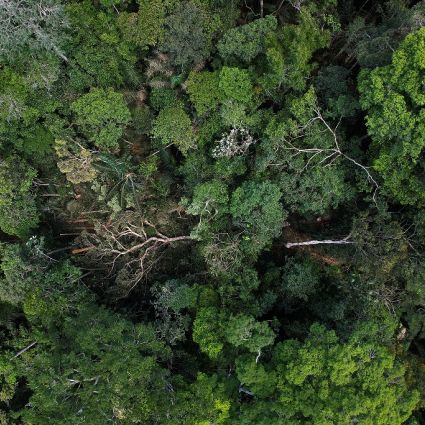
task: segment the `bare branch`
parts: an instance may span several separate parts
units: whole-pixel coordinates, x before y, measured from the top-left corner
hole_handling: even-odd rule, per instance
[[[159,260],[165,248],[180,242],[194,240],[190,235],[168,236],[157,229],[156,225],[148,220],[133,213],[126,213],[113,223],[95,225],[94,233],[83,234],[80,242],[83,246],[73,251],[80,253],[84,252],[88,257],[106,266],[110,276],[120,276],[121,288],[125,297],[145,278]]]
[[[314,110],[315,116],[307,121],[308,122],[298,128],[298,134],[288,139],[283,140],[284,144],[283,149],[294,152],[293,157],[303,154],[310,155],[301,171],[303,172],[310,167],[314,159],[323,154],[323,158],[314,165],[316,166],[324,164],[325,167],[329,166],[340,157],[344,158],[362,170],[366,175],[369,182],[371,182],[374,187],[373,195],[372,198],[376,205],[376,196],[379,186],[369,169],[369,167],[363,165],[342,151],[339,142],[337,132],[339,126],[341,122],[341,117],[335,128],[332,128],[324,118],[318,106],[316,106]],[[296,146],[294,142],[298,139],[305,137],[306,131],[311,125],[318,121],[324,126],[324,131],[328,133],[332,136],[333,146],[325,148],[316,147],[306,148]],[[273,163],[272,166],[280,166],[283,164],[277,163]]]
[[[37,344],[37,341],[34,341],[14,355],[10,360],[11,360],[18,357],[24,353],[29,350]]]
[[[285,244],[285,248],[290,248],[300,246],[316,245],[331,244],[339,244],[337,245],[346,244],[353,244],[354,242],[350,240],[351,236],[352,235],[349,235],[343,239],[339,240],[313,240],[301,242],[289,242]]]

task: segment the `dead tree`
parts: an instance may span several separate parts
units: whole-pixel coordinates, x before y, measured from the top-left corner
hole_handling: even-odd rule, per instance
[[[161,232],[158,227],[147,219],[130,213],[124,214],[113,223],[98,223],[95,227],[95,233],[86,234],[82,237],[79,250],[97,262],[106,266],[110,276],[121,276],[121,283],[125,280],[122,297],[126,297],[153,268],[159,259],[165,248],[169,247],[181,242],[186,242],[194,239],[189,235],[168,236]]]

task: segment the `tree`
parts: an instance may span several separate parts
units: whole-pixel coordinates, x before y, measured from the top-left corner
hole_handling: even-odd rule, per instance
[[[105,420],[137,425],[141,421],[158,423],[164,413],[163,406],[168,404],[167,382],[169,373],[157,363],[167,359],[169,353],[165,346],[156,339],[153,328],[142,324],[134,325],[118,316],[94,305],[82,306],[76,315],[65,318],[59,326],[60,338],[55,338],[55,334],[42,327],[34,326],[27,338],[37,341],[36,349],[27,351],[14,360],[14,365],[20,375],[26,377],[28,387],[31,392],[29,405],[18,412],[25,422],[41,424],[80,424],[81,421],[95,425],[105,424]]]
[[[253,397],[253,405],[249,403],[241,405],[241,423],[261,423],[261,417],[267,404],[268,408],[269,423],[278,423],[283,420],[287,423],[297,423],[300,419],[305,423],[314,424],[333,423],[348,424],[353,422],[403,424],[410,417],[420,394],[414,389],[409,388],[405,376],[405,370],[392,351],[380,341],[379,332],[380,325],[368,322],[355,330],[346,342],[341,342],[334,331],[329,331],[323,326],[315,323],[311,326],[308,338],[303,342],[296,340],[288,340],[278,343],[274,348],[271,362],[262,366],[261,361],[256,364],[246,356],[237,362],[237,373],[247,392]]]
[[[187,89],[191,101],[195,108],[197,113],[202,116],[215,109],[216,109],[223,99],[223,95],[220,86],[220,72],[216,71],[212,72],[205,71],[199,72],[192,72],[189,75],[187,82]]]
[[[221,139],[217,141],[215,146],[212,152],[212,156],[216,158],[230,158],[239,155],[244,155],[248,150],[250,146],[256,142],[254,138],[247,129],[243,128],[236,127],[231,129],[229,133],[223,134]]]
[[[295,90],[303,90],[306,84],[306,80],[308,76],[314,68],[314,64],[311,60],[315,51],[327,46],[330,40],[330,32],[326,27],[327,25],[319,22],[315,19],[307,8],[303,8],[299,14],[300,23],[296,24],[286,24],[278,31],[268,37],[266,43],[269,68],[266,74],[262,79],[264,87],[267,89],[282,85]]]
[[[372,68],[385,66],[391,63],[391,59],[394,51],[409,33],[421,28],[425,15],[425,11],[423,7],[423,2],[419,2],[411,8],[405,3],[397,1],[388,1],[381,6],[377,11],[379,15],[379,19],[374,22],[369,22],[362,16],[355,17],[349,25],[347,29],[347,42],[343,49],[352,57],[354,56],[358,64],[363,68]]]
[[[208,58],[212,46],[211,42],[212,38],[211,30],[208,27],[209,22],[206,12],[199,7],[193,2],[184,1],[177,4],[172,14],[168,16],[166,22],[164,42],[162,46],[165,51],[170,55],[174,64],[179,67],[184,68],[201,63]]]
[[[216,359],[222,351],[224,346],[224,332],[223,328],[226,316],[222,311],[215,307],[204,307],[198,311],[193,324],[193,333],[192,337],[194,342],[198,344],[202,352],[206,353],[211,359]]]
[[[225,99],[231,100],[247,104],[251,102],[253,94],[253,88],[250,76],[247,70],[224,66],[220,72],[220,76],[219,87],[222,92]]]
[[[32,55],[42,54],[46,52],[51,52],[67,61],[63,48],[65,31],[68,26],[66,15],[62,4],[54,0],[29,0],[25,1],[21,0],[0,0],[0,57],[13,62],[19,58],[24,57],[28,52]]]
[[[6,158],[0,161],[0,229],[8,234],[18,236],[23,239],[29,237],[31,230],[37,226],[39,221],[39,213],[38,213],[34,195],[31,190],[37,172],[18,156],[14,155]]]
[[[76,118],[76,122],[86,136],[98,147],[104,150],[115,150],[122,135],[125,127],[130,121],[131,115],[122,95],[110,89],[92,88],[90,92],[80,97],[71,104],[71,109],[74,113]]]
[[[225,386],[216,375],[209,376],[203,373],[197,373],[196,381],[178,390],[175,404],[171,407],[171,411],[169,417],[165,423],[168,425],[179,425],[183,423],[195,423],[201,425],[205,425],[213,423],[219,425],[227,423],[230,416],[231,400],[229,400]]]
[[[67,88],[74,92],[81,93],[91,87],[114,88],[121,87],[125,84],[138,82],[138,77],[134,69],[134,65],[137,59],[136,53],[137,45],[131,42],[123,36],[118,25],[119,16],[113,8],[100,10],[90,1],[67,2],[66,11],[70,22],[69,59],[69,64],[67,68],[67,75],[69,79],[69,84]]]
[[[283,209],[280,203],[280,199],[282,195],[279,189],[275,184],[266,180],[261,182],[251,181],[246,181],[231,194],[230,210],[234,224],[242,229],[242,237],[246,251],[254,255],[270,243],[273,238],[279,235],[287,214]]]
[[[424,75],[423,63],[425,56],[425,28],[408,35],[394,54],[390,65],[378,68],[371,71],[363,70],[359,77],[359,90],[361,94],[360,102],[362,107],[367,113],[366,121],[369,134],[372,138],[377,154],[373,167],[379,172],[383,179],[385,188],[401,203],[413,205],[422,204],[425,200],[425,194],[422,183],[424,176],[419,160],[425,148],[425,129],[422,123],[425,112],[425,96],[421,88]]]
[[[119,14],[117,24],[121,31],[126,42],[136,46],[143,50],[147,50],[150,46],[154,46],[163,40],[164,35],[165,13],[165,2],[162,0],[139,0],[139,9],[137,13],[132,13],[124,12]]]
[[[230,29],[226,32],[218,44],[218,50],[223,59],[228,63],[232,64],[240,62],[245,63],[250,63],[265,49],[266,39],[269,34],[276,30],[277,26],[277,21],[276,17],[270,15],[264,18],[257,19],[245,25]]]
[[[50,76],[50,63],[46,62],[44,70],[36,69],[36,66],[32,66],[22,72],[18,72],[11,67],[5,65],[0,71],[0,130],[1,144],[5,150],[16,149],[22,152],[29,157],[46,155],[54,138],[47,128],[46,121],[51,117],[60,103],[45,91],[51,89],[58,76],[55,70]]]
[[[286,296],[297,299],[306,300],[318,291],[320,280],[320,270],[317,264],[309,259],[306,259],[302,261],[297,261],[292,258],[284,265],[282,278],[283,282],[283,290]]]
[[[349,76],[350,74],[349,70],[340,66],[329,66],[319,71],[316,81],[316,89],[318,97],[324,104],[325,116],[336,119],[340,117],[350,117],[355,115],[360,107],[358,100],[351,91],[350,88],[354,83]]]
[[[94,180],[97,174],[97,170],[94,168],[93,164],[95,160],[93,153],[79,144],[72,142],[70,143],[64,140],[55,140],[55,150],[58,160],[57,165],[60,171],[66,175],[68,181],[72,183],[77,184]]]
[[[323,115],[318,105],[314,89],[310,88],[303,96],[292,100],[289,106],[273,117],[270,121],[266,130],[267,138],[267,143],[263,145],[266,162],[258,161],[259,168],[271,168],[280,184],[285,199],[291,209],[305,213],[312,212],[316,214],[321,214],[330,208],[334,208],[343,202],[350,199],[354,196],[354,187],[347,185],[347,167],[350,163],[366,184],[360,190],[367,191],[372,191],[372,198],[375,202],[379,186],[378,181],[368,166],[363,165],[361,160],[357,158],[358,152],[354,151],[353,155],[347,153],[345,148],[346,142],[341,136],[338,122],[334,127]]]
[[[175,144],[178,149],[185,155],[190,149],[194,148],[195,137],[192,128],[192,124],[189,116],[181,106],[177,107],[168,107],[160,111],[154,122],[152,132],[153,136],[159,140],[164,145]]]
[[[81,306],[91,299],[91,294],[87,292],[87,288],[80,284],[81,271],[68,261],[55,261],[45,253],[44,240],[33,237],[24,244],[3,244],[0,248],[0,261],[1,283],[0,300],[23,309],[27,318],[33,322],[42,323],[47,326],[78,310]]]
[[[228,212],[228,205],[229,199],[227,186],[218,180],[214,180],[209,182],[198,185],[195,187],[192,201],[186,210],[190,214],[199,216],[199,221],[196,232],[202,238],[203,231],[208,233],[219,230],[226,222],[225,217]]]
[[[155,326],[157,334],[159,338],[168,342],[169,344],[174,345],[179,341],[185,341],[185,334],[189,328],[190,324],[190,317],[184,311],[194,307],[196,299],[196,290],[188,285],[177,280],[169,280],[162,284],[157,284],[151,290],[154,296],[153,304],[155,309],[156,321]]]
[[[234,316],[230,316],[225,332],[226,340],[235,347],[241,347],[246,349],[252,353],[257,353],[257,362],[260,357],[262,349],[266,346],[273,344],[275,335],[269,326],[266,322],[258,322],[252,317],[242,314]]]
[[[340,423],[349,423],[353,421],[373,421],[377,423],[385,423],[402,424],[408,419],[418,399],[418,393],[409,389],[404,378],[405,371],[388,348],[371,339],[372,334],[376,339],[378,324],[366,324],[354,333],[346,343],[342,343],[333,331],[327,331],[323,326],[316,324],[311,327],[308,339],[303,343],[293,340],[286,341],[277,345],[274,352],[273,362],[276,366],[278,395],[281,415],[288,420],[293,420],[300,415],[313,425],[329,421]]]

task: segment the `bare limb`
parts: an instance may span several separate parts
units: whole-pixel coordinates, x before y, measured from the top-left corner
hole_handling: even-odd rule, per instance
[[[349,235],[343,239],[339,240],[313,240],[301,242],[289,242],[285,244],[285,248],[290,248],[300,246],[316,245],[331,244],[339,244],[337,245],[346,244],[353,244],[354,242],[350,240],[351,235]]]
[[[37,341],[34,341],[14,355],[10,360],[11,360],[18,357],[24,353],[29,350],[37,344]]]
[[[283,140],[284,144],[283,149],[293,151],[293,157],[303,154],[310,155],[301,171],[302,173],[312,164],[314,159],[323,154],[323,158],[315,164],[315,166],[324,164],[325,167],[330,166],[333,162],[342,157],[362,170],[366,175],[368,180],[374,187],[373,195],[372,198],[376,205],[376,194],[380,187],[370,171],[370,168],[360,163],[356,160],[342,151],[338,138],[337,131],[342,119],[340,119],[335,128],[332,128],[324,118],[318,106],[316,106],[314,110],[315,116],[307,121],[308,122],[298,128],[298,134],[288,139]],[[304,137],[306,131],[311,125],[318,121],[325,127],[323,131],[328,133],[331,135],[333,142],[333,146],[325,148],[316,147],[308,148],[299,147],[294,144],[296,140]],[[278,166],[283,165],[278,163],[270,164],[271,165]]]
[[[95,225],[95,232],[82,235],[81,243],[83,246],[72,252],[83,253],[97,262],[105,265],[109,271],[109,276],[115,275],[120,276],[124,297],[128,296],[141,280],[145,278],[159,260],[165,248],[177,243],[186,241],[190,241],[194,239],[189,235],[168,236],[148,220],[137,215],[130,213],[121,215],[119,220],[113,223]]]

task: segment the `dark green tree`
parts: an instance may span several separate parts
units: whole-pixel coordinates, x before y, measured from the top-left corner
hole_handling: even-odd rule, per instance
[[[39,215],[36,204],[34,195],[32,191],[33,181],[37,173],[29,164],[19,157],[15,155],[0,160],[0,229],[4,232],[24,239],[30,236],[30,232],[39,224]]]

